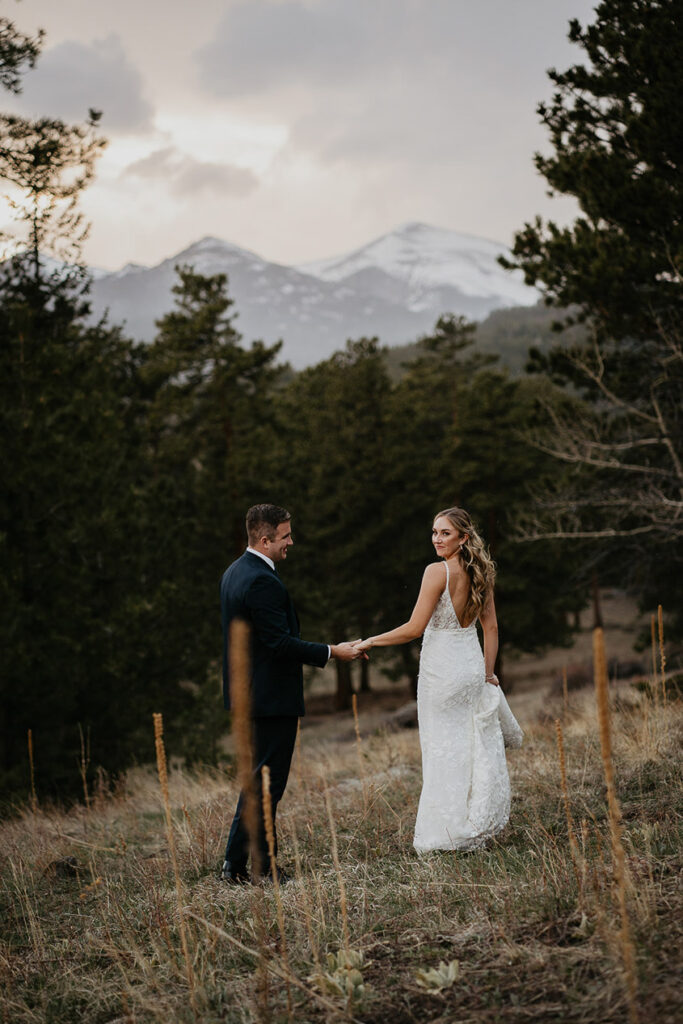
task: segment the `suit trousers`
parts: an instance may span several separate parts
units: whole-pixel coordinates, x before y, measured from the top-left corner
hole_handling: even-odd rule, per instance
[[[270,869],[269,853],[264,824],[261,769],[265,765],[269,767],[273,831],[275,839],[275,851],[277,855],[277,837],[275,822],[277,806],[286,788],[297,732],[298,718],[290,716],[253,718],[252,738],[254,767],[254,789],[258,810],[257,819],[259,824],[256,841],[260,862],[260,873],[267,874]],[[233,872],[245,873],[250,850],[250,841],[244,817],[244,792],[239,797],[227,844],[225,858]],[[258,868],[252,863],[252,874],[259,874]]]

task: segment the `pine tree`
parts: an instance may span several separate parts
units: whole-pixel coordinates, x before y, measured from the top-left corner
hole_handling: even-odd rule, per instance
[[[549,458],[517,439],[523,427],[533,420],[544,381],[512,379],[492,366],[496,359],[476,351],[474,326],[457,317],[445,316],[417,346],[417,354],[392,389],[384,354],[376,339],[361,339],[327,360],[294,376],[277,400],[278,441],[271,450],[270,465],[260,462],[276,500],[291,510],[296,547],[283,569],[299,609],[305,636],[337,640],[379,632],[406,620],[412,611],[425,565],[436,558],[430,540],[434,514],[448,505],[462,504],[472,512],[500,564],[499,591],[502,649],[536,649],[568,639],[568,615],[586,602],[576,593],[572,553],[555,545],[522,549],[512,542],[518,519],[529,498],[528,488],[547,477]],[[394,678],[417,678],[418,645],[403,645],[373,653],[373,666]],[[336,708],[348,708],[351,695],[351,673],[337,666]]]
[[[390,387],[378,339],[360,339],[325,361],[297,375],[283,393],[280,412],[283,441],[280,462],[285,471],[278,489],[283,502],[292,512],[297,548],[285,570],[302,619],[305,635],[335,643],[369,633],[372,618],[385,601],[386,566],[396,534],[385,504],[386,456],[385,419]],[[335,705],[339,711],[351,706],[352,670],[347,663],[335,662],[337,685]]]
[[[140,556],[147,582],[150,628],[155,643],[148,646],[147,675],[176,687],[181,683],[195,698],[170,732],[172,741],[194,757],[209,759],[225,720],[216,712],[219,643],[218,584],[224,567],[245,549],[244,517],[248,506],[264,499],[268,473],[268,453],[274,442],[272,393],[283,371],[276,363],[280,344],[269,347],[257,342],[245,348],[233,323],[226,275],[203,276],[189,267],[179,267],[174,309],[159,320],[156,340],[145,352],[141,375],[145,398],[145,444],[150,470],[145,496],[150,545]]]
[[[11,20],[5,17],[0,17],[0,87],[4,88],[13,93],[18,93],[21,89],[21,77],[25,70],[34,67],[39,54],[43,39],[44,33],[40,30],[35,37],[31,37],[19,31]]]
[[[535,364],[561,385],[569,385],[585,403],[552,402],[546,406],[546,430],[535,433],[534,442],[569,468],[564,487],[546,495],[535,521],[526,524],[527,538],[571,537],[596,539],[611,570],[641,586],[660,575],[659,566],[683,563],[683,361],[681,265],[683,258],[682,186],[683,124],[680,96],[683,80],[683,24],[679,0],[603,0],[596,8],[594,23],[584,28],[572,20],[568,37],[583,50],[586,62],[549,75],[556,88],[552,101],[538,110],[549,132],[554,153],[536,157],[536,164],[554,192],[576,197],[582,213],[566,229],[537,219],[517,234],[512,264],[523,268],[528,283],[541,283],[549,303],[565,310],[564,324],[581,319],[588,329],[588,342],[557,348],[548,358],[535,354]],[[681,601],[666,586],[659,595],[674,603]]]
[[[121,689],[121,656],[126,629],[121,611],[135,577],[129,554],[135,531],[132,472],[137,460],[130,386],[135,364],[132,347],[115,328],[84,326],[80,317],[81,299],[57,288],[53,307],[51,287],[13,277],[0,285],[0,373],[1,387],[0,414],[2,495],[0,503],[3,612],[0,643],[8,659],[3,674],[2,764],[9,786],[22,776],[15,771],[25,755],[26,729],[33,728],[41,784],[55,790],[77,779],[73,766],[78,744],[78,723],[92,723],[99,762],[113,769],[119,765],[118,747],[125,742],[125,730],[117,732],[117,718],[127,710]],[[115,714],[105,705],[116,692]]]
[[[534,162],[554,193],[574,196],[582,212],[572,225],[564,228],[537,219],[517,235],[513,251],[530,284],[541,282],[550,301],[560,307],[578,306],[580,318],[588,320],[602,339],[654,338],[680,321],[681,306],[680,269],[683,256],[682,194],[683,114],[679,100],[683,74],[683,26],[679,0],[603,0],[596,8],[595,22],[583,29],[576,19],[570,22],[569,40],[583,49],[587,61],[562,72],[552,69],[548,75],[557,89],[550,103],[538,106],[539,116],[548,130],[554,153],[548,156],[537,154]]]
[[[0,177],[12,185],[12,201],[20,224],[18,236],[7,242],[11,255],[0,267],[0,478],[0,580],[1,596],[0,645],[6,658],[1,680],[0,773],[5,791],[12,795],[27,786],[26,731],[33,730],[39,786],[43,795],[76,788],[75,758],[80,745],[79,726],[92,726],[92,746],[99,762],[116,769],[129,749],[134,713],[124,694],[131,678],[125,609],[135,573],[129,553],[135,534],[134,350],[115,327],[85,325],[88,280],[79,249],[87,228],[78,210],[78,198],[90,178],[103,143],[95,134],[95,117],[84,126],[0,117]],[[6,20],[0,23],[0,80],[16,90],[22,64],[34,62],[38,44],[20,36]],[[44,257],[49,253],[69,259],[50,271]]]

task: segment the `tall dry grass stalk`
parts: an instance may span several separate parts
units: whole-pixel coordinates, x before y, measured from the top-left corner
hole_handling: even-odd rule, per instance
[[[362,789],[364,814],[367,813],[368,801],[367,784],[363,760],[362,746],[356,693],[352,693],[352,704],[359,768],[359,773]]]
[[[652,688],[655,704],[658,705],[659,695],[659,684],[657,666],[657,653],[655,616],[651,615],[651,648],[652,670]]]
[[[631,935],[626,896],[627,882],[625,856],[622,838],[621,811],[616,793],[612,752],[611,731],[611,719],[609,699],[607,665],[603,629],[598,627],[593,634],[594,672],[601,750],[607,792],[610,832],[614,875],[617,886],[621,921],[620,939],[630,1020],[631,1024],[638,1024],[636,967],[635,962],[635,951]]]
[[[663,612],[662,605],[658,604],[658,632],[660,660],[660,667],[662,694],[662,700],[665,704],[667,697],[666,690],[666,659],[664,647]]]
[[[258,842],[258,817],[260,812],[254,784],[253,773],[249,640],[250,633],[248,624],[238,619],[232,621],[230,629],[230,695],[232,718],[232,730],[236,753],[238,781],[243,798],[243,815],[250,842],[252,876],[257,877],[261,875],[263,868]]]
[[[296,780],[300,789],[305,793],[306,787],[305,775],[303,769],[303,760],[301,740],[301,720],[299,719],[297,725],[297,731],[295,745],[294,767]]]
[[[237,774],[243,801],[242,813],[249,838],[252,880],[256,881],[261,877],[263,869],[258,839],[260,810],[254,782],[252,736],[250,669],[250,631],[247,623],[236,618],[231,622],[229,652],[232,731],[237,761]],[[261,1016],[264,1021],[270,1021],[268,965],[266,934],[263,910],[263,893],[254,889],[252,905],[258,944],[258,959],[260,970],[260,984]]]
[[[176,894],[180,936],[190,996],[191,1006],[196,1019],[197,1012],[194,977],[190,955],[184,911],[183,890],[179,870],[176,849],[171,810],[166,756],[163,738],[163,718],[161,713],[153,713],[156,756],[158,773],[165,811],[167,837],[175,881]]]
[[[32,731],[29,727],[27,736],[30,773],[31,795],[31,808],[34,813],[37,811],[38,804],[35,783],[34,756]]]
[[[303,911],[311,952],[316,969],[316,973],[320,975],[321,971],[319,949],[313,927],[313,909],[309,894],[309,888],[304,881],[300,851],[297,832],[296,823],[292,822],[290,829],[295,861],[295,876],[298,883],[303,904]]]
[[[346,891],[339,857],[336,828],[329,790],[325,781],[324,786],[324,795],[330,831],[330,840],[333,863],[337,877],[339,890],[340,909],[341,913],[344,951],[348,955],[350,948],[350,939]]]
[[[79,723],[80,749],[80,756],[79,769],[83,788],[86,810],[90,810],[90,802],[87,781],[87,772],[90,761],[90,731],[88,727],[87,751],[82,728],[80,721]]]
[[[34,956],[39,960],[45,956],[45,951],[50,948],[50,944],[43,929],[43,925],[29,894],[29,888],[26,878],[24,866],[21,861],[16,862],[11,858],[10,866],[14,884],[14,889],[19,897],[19,908],[24,920],[26,930],[30,938]]]
[[[284,969],[288,974],[286,982],[288,1019],[292,1021],[292,997],[289,976],[290,971],[287,953],[286,934],[284,915],[276,856],[272,803],[270,787],[270,770],[266,764],[261,769],[262,782],[261,784],[263,816],[269,854],[271,875],[273,883],[278,923],[280,934],[280,954]]]
[[[581,857],[574,830],[574,825],[571,812],[566,772],[566,764],[563,731],[561,721],[557,718],[555,722],[557,737],[558,756],[562,790],[571,856],[577,883],[579,902],[581,907],[583,903]]]

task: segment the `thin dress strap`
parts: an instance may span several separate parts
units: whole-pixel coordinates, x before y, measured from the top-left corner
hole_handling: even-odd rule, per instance
[[[443,561],[446,569],[446,579],[445,590],[450,596],[449,581],[450,574],[449,573],[449,567],[447,561]]]

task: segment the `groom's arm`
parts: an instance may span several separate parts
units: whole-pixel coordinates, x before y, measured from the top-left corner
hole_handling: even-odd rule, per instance
[[[328,644],[308,642],[292,635],[289,625],[285,593],[276,578],[263,575],[259,576],[249,588],[245,602],[251,614],[252,626],[260,641],[280,658],[323,668],[331,654]]]

